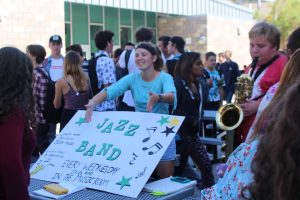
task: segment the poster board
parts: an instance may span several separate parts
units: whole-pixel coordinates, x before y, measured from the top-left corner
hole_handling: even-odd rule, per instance
[[[31,178],[54,182],[58,182],[65,181],[73,184],[126,196],[136,198],[141,191],[150,176],[177,132],[184,119],[182,116],[173,116],[150,113],[130,112],[94,112],[91,123],[86,123],[84,119],[85,111],[78,111],[75,115],[37,161],[30,170]]]

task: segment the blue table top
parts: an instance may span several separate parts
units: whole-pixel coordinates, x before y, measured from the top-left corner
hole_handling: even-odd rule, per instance
[[[83,200],[87,199],[90,200],[94,199],[97,200],[132,200],[136,198],[133,198],[127,197],[110,193],[91,189],[85,189],[62,198],[64,200]],[[192,196],[195,194],[195,186],[193,187],[184,189],[175,193],[160,197],[154,196],[147,192],[142,191],[139,195],[137,199],[146,200],[183,200],[181,199],[193,200]],[[35,179],[31,179],[30,185],[29,188],[29,192],[40,189],[45,185],[51,182]],[[30,194],[30,198],[33,200],[49,200],[49,198],[47,198],[35,195],[31,193]]]

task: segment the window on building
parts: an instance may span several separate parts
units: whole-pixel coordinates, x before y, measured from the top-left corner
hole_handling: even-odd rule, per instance
[[[98,31],[102,31],[103,30],[103,26],[101,25],[90,25],[90,39],[91,53],[93,53],[97,52],[97,47],[95,45],[95,41],[94,39],[95,35]]]
[[[127,42],[132,42],[132,34],[131,27],[120,27],[120,34],[121,44],[121,48],[125,48],[124,47]]]
[[[152,43],[153,42],[155,45],[157,43],[156,34],[156,29],[152,28],[151,29],[153,33]]]
[[[71,30],[70,25],[71,27],[70,23],[65,23],[65,45],[66,47],[70,46],[71,42]]]

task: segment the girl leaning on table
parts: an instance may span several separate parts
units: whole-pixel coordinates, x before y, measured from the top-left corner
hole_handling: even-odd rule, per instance
[[[91,118],[94,106],[106,100],[114,99],[129,90],[131,90],[135,105],[135,110],[139,112],[150,112],[164,114],[169,114],[168,107],[173,104],[176,108],[176,91],[172,77],[166,73],[161,71],[163,63],[157,48],[151,43],[147,42],[138,43],[135,53],[135,61],[140,70],[140,72],[130,74],[124,77],[112,85],[104,89],[90,100],[88,104],[87,103],[86,121],[91,121]],[[157,171],[160,178],[165,178],[173,175],[176,153],[176,148],[175,139],[173,139],[162,158],[157,167]]]

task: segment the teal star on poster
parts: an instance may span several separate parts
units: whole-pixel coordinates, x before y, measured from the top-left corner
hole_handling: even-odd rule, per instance
[[[130,185],[129,181],[133,178],[132,177],[128,178],[126,178],[123,176],[122,175],[122,180],[116,183],[118,185],[120,185],[120,190],[125,186],[130,186]]]
[[[79,120],[74,124],[78,124],[79,126],[83,123],[87,123],[85,119],[86,118],[81,118],[80,116]]]
[[[160,123],[160,127],[161,126],[166,123],[169,123],[168,118],[169,120],[169,117],[165,117],[161,116],[161,119],[158,121],[156,121]]]

